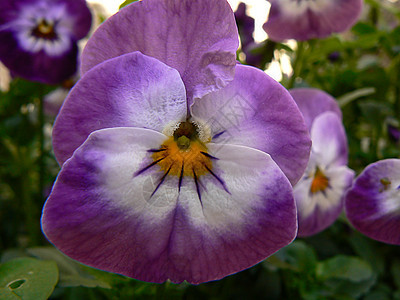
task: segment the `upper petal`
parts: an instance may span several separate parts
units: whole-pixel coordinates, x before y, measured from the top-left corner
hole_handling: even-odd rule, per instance
[[[163,174],[157,165],[138,173],[151,161],[148,150],[157,148],[166,137],[152,130],[135,128],[113,128],[95,131],[63,166],[43,211],[42,226],[47,238],[66,254],[79,261],[94,267],[126,275],[140,280],[160,282],[170,279],[174,282],[186,281],[193,283],[215,280],[253,265],[292,241],[297,231],[296,210],[290,183],[278,167],[268,155],[260,151],[241,146],[209,144],[210,154],[218,157],[213,163],[213,174],[201,175],[196,182],[192,176],[184,177],[180,190],[177,176],[168,176],[162,180]]]
[[[334,112],[329,111],[319,115],[319,116],[315,118],[311,128],[312,150],[319,158],[319,163],[325,166],[337,166],[346,165],[348,160],[348,152],[347,139],[344,127],[341,120]]]
[[[399,233],[400,221],[400,159],[386,159],[371,164],[358,176],[353,185],[346,195],[345,202],[346,213],[349,220],[357,230],[373,239],[387,243],[400,245],[400,237]]]
[[[322,113],[327,111],[331,111],[337,114],[340,119],[342,118],[342,114],[340,109],[336,101],[332,96],[325,92],[321,90],[313,88],[296,88],[294,89],[288,90],[295,101],[303,115],[306,124],[310,131],[313,122],[316,117]]]
[[[186,117],[187,107],[185,93],[185,88],[178,72],[155,59],[137,52],[124,55],[107,61],[97,66],[88,72],[79,80],[66,99],[56,120],[53,132],[53,146],[56,157],[60,164],[70,157],[75,149],[80,146],[91,132],[99,129],[113,127],[123,127],[127,126],[147,128],[162,131],[166,124],[172,121],[183,121]]]
[[[323,38],[333,33],[341,32],[350,28],[357,20],[362,12],[363,0],[313,0],[315,1],[301,0],[296,1],[288,0],[270,0],[271,6],[267,22],[262,26],[268,35],[269,39],[276,41],[281,41],[287,39],[306,40],[314,38]]]
[[[103,61],[129,52],[138,51],[155,58],[178,70],[186,86],[189,101],[194,97],[200,97],[209,92],[225,85],[233,78],[236,61],[236,52],[238,45],[238,35],[233,13],[228,3],[224,0],[204,0],[200,1],[186,0],[147,0],[133,3],[124,8],[101,25],[88,42],[82,56],[82,73],[86,72],[94,66]]]
[[[193,117],[200,119],[211,127],[213,142],[243,145],[255,148],[270,154],[271,156],[293,184],[299,180],[303,173],[308,161],[311,141],[301,114],[296,104],[286,89],[263,72],[253,67],[237,65],[234,80],[226,87],[216,92],[207,95],[201,99],[197,100],[191,108]]]

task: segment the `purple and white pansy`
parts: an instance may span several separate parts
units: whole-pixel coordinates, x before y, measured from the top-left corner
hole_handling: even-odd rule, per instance
[[[236,65],[235,52],[238,46],[238,35],[232,10],[225,0],[145,0],[128,5],[102,25],[89,41],[82,57],[83,75],[67,98],[56,121],[53,133],[55,155],[63,166],[43,210],[42,227],[48,239],[65,254],[87,265],[150,282],[182,282],[199,283],[218,279],[252,266],[292,241],[297,233],[296,208],[291,185],[296,183],[303,173],[309,157],[310,141],[308,132],[300,112],[288,91],[261,71],[252,67]]]
[[[307,40],[315,38],[323,38],[335,33],[343,32],[350,28],[357,20],[361,13],[363,5],[363,0],[269,0],[271,6],[268,19],[262,28],[267,32],[269,39],[276,41],[282,41],[286,39]]]
[[[290,90],[290,92],[303,114],[306,123],[310,131],[312,143],[312,148],[309,162],[306,170],[302,178],[294,187],[294,194],[298,211],[298,219],[299,225],[298,232],[298,236],[309,236],[318,233],[332,224],[343,210],[343,201],[345,191],[351,186],[354,175],[354,172],[346,166],[347,162],[348,152],[346,135],[341,119],[341,112],[334,98],[321,90],[308,88],[299,88]]]
[[[77,57],[78,51],[76,42],[86,36],[91,26],[91,14],[84,0],[26,0],[18,1],[0,0],[0,59],[10,70],[15,75],[30,80],[53,84],[62,82],[74,74],[77,68]]]
[[[400,237],[399,233],[400,221],[400,159],[386,159],[371,164],[357,177],[353,185],[346,195],[345,202],[346,213],[349,220],[357,230],[371,238],[386,243],[400,245]]]

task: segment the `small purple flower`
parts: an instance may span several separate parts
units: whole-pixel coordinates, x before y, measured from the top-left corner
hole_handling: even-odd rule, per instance
[[[60,163],[64,164],[43,210],[42,227],[48,239],[67,255],[87,265],[150,282],[183,282],[198,283],[218,279],[252,266],[292,241],[297,231],[296,209],[291,185],[301,177],[308,160],[310,140],[301,114],[289,93],[262,71],[248,66],[235,65],[235,51],[238,45],[238,36],[232,10],[225,0],[146,0],[129,5],[105,22],[93,36],[84,52],[83,63],[84,74],[69,94],[57,118],[53,133],[55,153]]]
[[[77,66],[77,55],[78,51],[76,42],[86,36],[91,26],[91,14],[84,0],[24,0],[18,1],[0,0],[0,59],[10,70],[14,74],[29,80],[52,84],[61,82],[67,79],[75,73]]]
[[[345,202],[346,213],[349,220],[357,230],[371,238],[383,242],[393,244],[400,245],[400,237],[399,233],[400,223],[400,159],[386,159],[371,164],[357,177],[353,185],[346,195]]]
[[[341,119],[341,112],[334,98],[322,91],[316,89],[304,88],[290,90],[290,92],[304,116],[307,125],[311,133],[312,147],[310,158],[307,168],[302,178],[294,187],[294,194],[298,211],[298,219],[299,225],[298,232],[298,236],[309,236],[317,233],[328,227],[337,219],[343,208],[343,200],[345,191],[350,187],[355,173],[346,166],[348,153],[346,135]]]
[[[323,38],[328,36],[333,33],[343,32],[351,27],[358,19],[362,10],[363,4],[363,0],[269,0],[271,6],[268,19],[263,27],[271,40],[280,41],[287,39],[306,40],[314,38]]]

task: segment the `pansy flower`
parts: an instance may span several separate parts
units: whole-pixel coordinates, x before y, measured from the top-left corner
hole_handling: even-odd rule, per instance
[[[246,7],[247,7],[245,3],[241,2],[238,6],[235,12],[235,17],[237,24],[241,41],[241,49],[246,56],[246,63],[250,65],[256,66],[260,65],[262,59],[262,55],[252,53],[257,46],[258,46],[253,37],[255,22],[253,18],[247,15],[246,11]]]
[[[399,233],[400,221],[400,159],[386,159],[371,164],[357,177],[353,185],[346,195],[345,204],[346,213],[349,220],[354,226],[358,230],[369,237],[382,242],[400,245],[400,237]]]
[[[328,227],[337,219],[343,208],[344,193],[350,187],[355,173],[347,167],[347,158],[348,154],[346,134],[341,119],[341,112],[334,98],[321,90],[308,88],[298,88],[290,91],[303,114],[306,123],[310,131],[312,143],[312,148],[309,163],[303,176],[299,182],[294,186],[294,194],[298,211],[298,219],[299,225],[298,232],[298,236],[309,236],[317,233]]]
[[[18,1],[0,0],[0,59],[10,70],[12,74],[30,80],[53,84],[61,82],[74,74],[77,67],[77,41],[86,36],[91,26],[91,14],[84,0],[24,0]]]
[[[183,282],[198,283],[218,279],[252,266],[292,241],[297,231],[296,209],[291,186],[301,177],[308,160],[310,141],[302,116],[291,96],[283,87],[259,69],[235,64],[235,52],[238,45],[238,36],[232,10],[225,0],[146,0],[129,5],[105,22],[93,36],[84,52],[83,65],[84,74],[69,94],[57,118],[53,133],[54,149],[62,169],[43,210],[42,227],[48,239],[65,254],[87,265],[150,282]]]
[[[363,4],[363,0],[268,0],[271,4],[268,20],[263,27],[271,40],[280,41],[287,39],[306,40],[317,38],[323,38],[328,36],[333,33],[337,33],[345,31],[351,27],[356,22],[360,15],[362,10]]]

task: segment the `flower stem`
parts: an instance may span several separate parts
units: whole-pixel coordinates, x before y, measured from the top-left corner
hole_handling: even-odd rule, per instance
[[[305,48],[305,42],[300,41],[298,42],[297,43],[297,49],[295,54],[295,58],[292,66],[293,70],[293,72],[292,77],[291,77],[287,88],[290,89],[294,87],[295,82],[296,78],[300,76],[302,68],[302,61]]]

